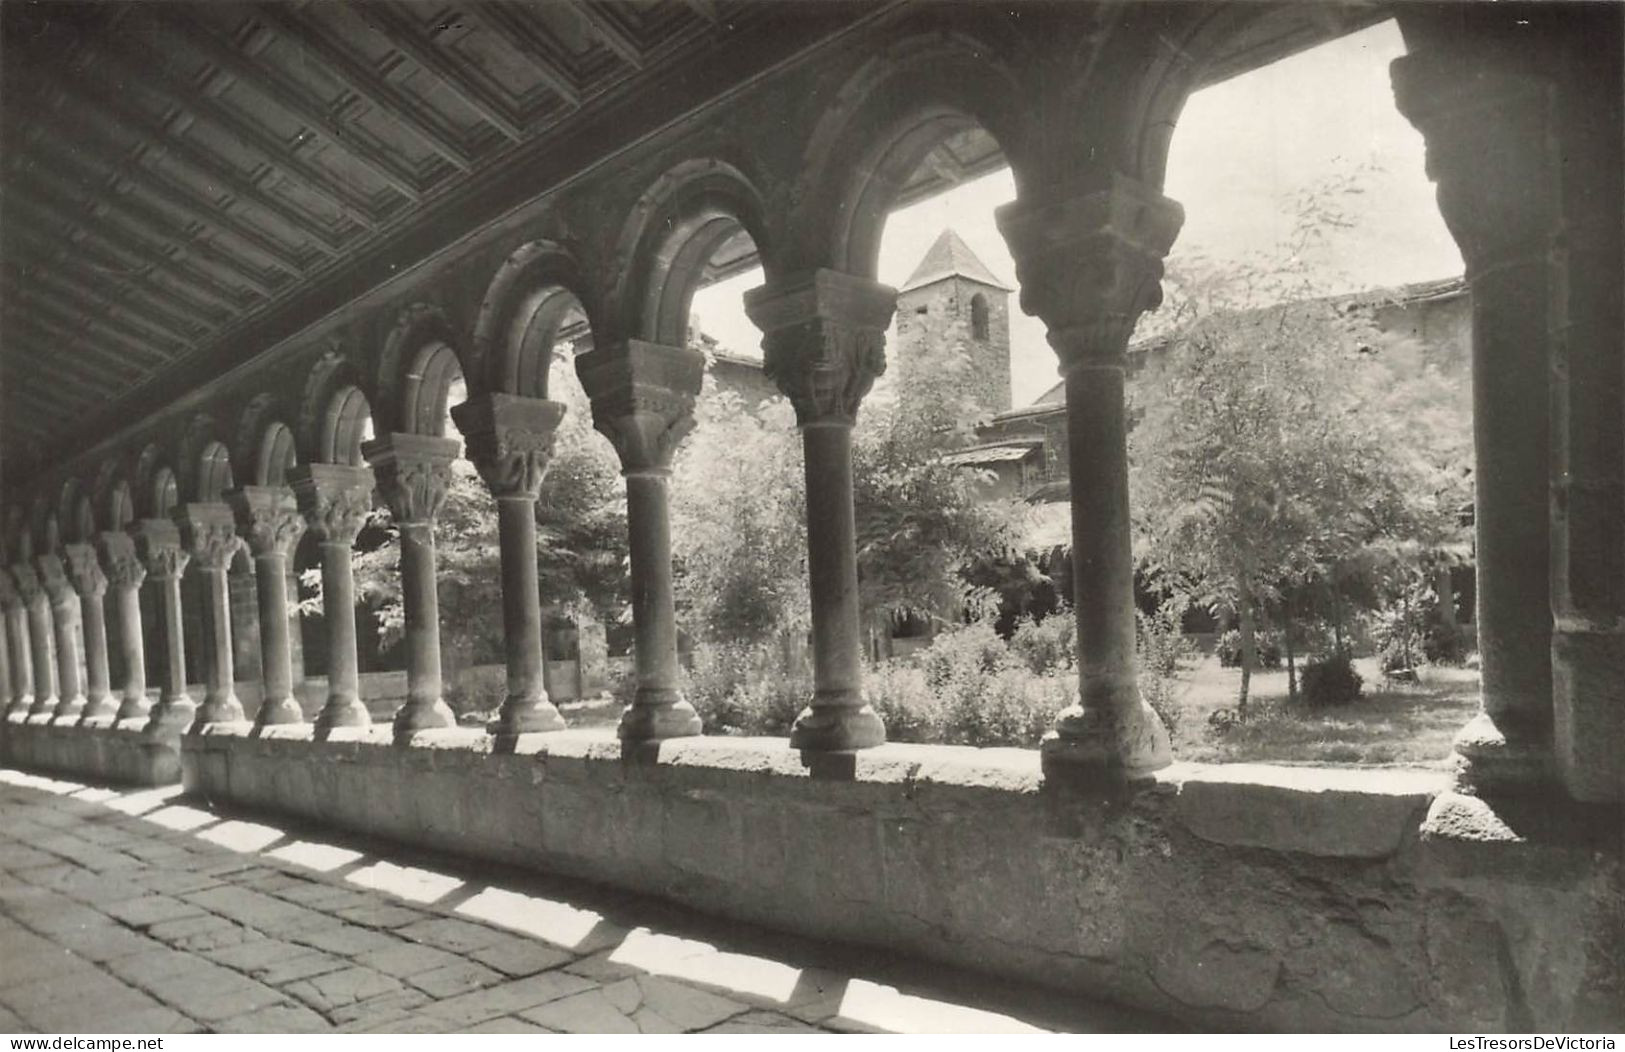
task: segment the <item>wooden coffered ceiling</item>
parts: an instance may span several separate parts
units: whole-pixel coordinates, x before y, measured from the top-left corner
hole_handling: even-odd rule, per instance
[[[9,472],[80,446],[87,421],[107,422],[108,410],[170,378],[181,363],[213,351],[250,321],[324,281],[518,153],[592,120],[597,106],[721,46],[775,15],[770,6],[730,0],[464,0],[460,2],[177,2],[85,4],[7,0],[0,8],[4,63],[0,75],[0,444]],[[788,25],[817,37],[828,17]]]

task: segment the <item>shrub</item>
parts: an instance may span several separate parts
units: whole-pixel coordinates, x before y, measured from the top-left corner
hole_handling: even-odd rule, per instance
[[[1076,647],[1076,620],[1070,609],[1064,607],[1038,621],[1026,615],[1019,620],[1009,643],[1010,650],[1033,674],[1044,675],[1072,669],[1075,665]]]
[[[1176,731],[1183,711],[1178,702],[1189,687],[1183,680],[1184,667],[1196,657],[1196,647],[1182,632],[1182,621],[1188,602],[1177,598],[1171,598],[1164,601],[1154,614],[1136,611],[1138,679],[1142,696],[1158,715],[1171,735]]]
[[[780,648],[772,644],[710,644],[699,645],[694,651],[692,665],[686,674],[685,695],[698,712],[708,734],[787,735],[794,721],[812,694],[812,685],[799,669],[787,670]]]
[[[1268,670],[1279,669],[1282,663],[1282,646],[1276,634],[1271,632],[1255,632],[1255,643],[1259,668]],[[1222,667],[1239,668],[1242,662],[1242,638],[1239,629],[1231,629],[1222,634],[1217,642],[1215,651]]]
[[[1302,670],[1301,686],[1304,699],[1312,708],[1345,705],[1359,699],[1364,679],[1353,667],[1350,657],[1346,654],[1334,654],[1328,657],[1307,662]]]
[[[947,684],[956,680],[1000,671],[1014,662],[1007,644],[998,636],[989,622],[982,621],[940,632],[928,648],[914,655],[914,659],[925,674],[928,687],[941,694]]]
[[[1476,647],[1475,635],[1471,626],[1448,624],[1439,619],[1430,624],[1422,644],[1423,653],[1429,663],[1441,665],[1460,666],[1465,662],[1468,656]]]
[[[924,671],[902,661],[884,662],[870,670],[865,680],[865,692],[871,703],[886,725],[888,740],[900,742],[932,742],[942,740],[942,712],[940,702],[927,685]]]

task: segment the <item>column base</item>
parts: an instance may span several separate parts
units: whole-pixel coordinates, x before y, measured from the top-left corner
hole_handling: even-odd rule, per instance
[[[243,705],[233,692],[222,697],[206,698],[198,710],[195,722],[198,727],[210,724],[245,722],[246,716]]]
[[[33,695],[22,695],[12,701],[5,709],[5,717],[9,722],[14,718],[21,720],[25,720],[33,705]]]
[[[143,730],[144,734],[162,736],[180,734],[189,728],[195,721],[198,709],[196,704],[189,695],[183,694],[177,697],[160,700],[152,709]]]
[[[1496,794],[1508,790],[1525,792],[1550,788],[1555,780],[1550,734],[1520,726],[1518,721],[1503,715],[1498,718],[1482,710],[1454,737],[1453,746],[1456,757],[1456,779],[1458,787],[1469,794]]]
[[[1625,802],[1625,689],[1625,627],[1591,631],[1559,629],[1552,636],[1552,660],[1554,704],[1553,750],[1558,774],[1573,799],[1589,802]]]
[[[148,698],[144,694],[138,697],[124,697],[120,703],[114,718],[115,723],[130,719],[146,716],[150,710]]]
[[[44,718],[48,719],[53,716],[60,700],[53,696],[46,698],[35,698],[27,711],[27,719],[34,721]]]
[[[396,737],[408,736],[416,732],[456,726],[456,716],[443,699],[437,698],[429,702],[410,700],[398,710],[392,721],[393,731]]]
[[[87,705],[87,700],[82,694],[77,696],[60,700],[51,714],[51,725],[70,726],[77,724]]]
[[[319,733],[343,727],[366,727],[371,725],[370,713],[359,698],[336,695],[330,695],[314,722],[314,728]]]
[[[565,729],[567,725],[562,715],[545,693],[539,697],[510,696],[504,700],[497,717],[487,725],[487,732],[497,738],[511,738],[523,733],[550,732]]]
[[[1085,709],[1077,703],[1060,713],[1056,727],[1041,743],[1041,763],[1046,779],[1076,782],[1114,784],[1144,780],[1173,762],[1169,734],[1158,715],[1137,694],[1127,711],[1121,713],[1108,709]]]
[[[89,699],[79,717],[77,725],[83,726],[90,721],[114,717],[117,709],[111,695],[104,695],[99,698]]]
[[[875,747],[886,743],[885,723],[871,705],[859,698],[856,704],[820,704],[816,697],[813,704],[799,714],[791,730],[790,745],[794,749],[817,752],[844,752]]]
[[[304,722],[303,709],[295,698],[288,696],[277,699],[266,698],[262,700],[254,721],[255,728],[260,729],[266,726],[296,724]]]
[[[618,738],[624,742],[642,742],[700,735],[703,731],[702,721],[693,706],[676,691],[645,692],[640,688],[633,703],[624,709],[617,731]]]

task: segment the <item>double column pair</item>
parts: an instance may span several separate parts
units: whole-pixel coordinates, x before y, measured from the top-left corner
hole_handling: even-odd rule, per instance
[[[1482,710],[1456,738],[1462,788],[1481,793],[1535,794],[1555,784],[1580,801],[1621,801],[1625,795],[1625,547],[1625,318],[1622,314],[1622,181],[1624,120],[1618,100],[1625,18],[1617,8],[1540,13],[1418,6],[1399,15],[1410,53],[1392,64],[1398,109],[1422,132],[1441,213],[1462,252],[1471,292],[1478,640],[1482,666]]]

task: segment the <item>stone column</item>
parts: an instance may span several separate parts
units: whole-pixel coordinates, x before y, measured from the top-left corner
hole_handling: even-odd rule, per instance
[[[79,628],[80,610],[79,598],[67,576],[62,556],[53,553],[35,557],[41,583],[48,595],[51,621],[54,629],[55,651],[60,696],[57,704],[50,712],[51,722],[77,723],[85,707],[86,701],[80,674],[81,664]]]
[[[1474,53],[1483,42],[1476,33],[1441,32],[1435,40],[1421,40],[1407,30],[1414,52],[1393,62],[1392,75],[1398,108],[1425,136],[1428,175],[1436,184],[1440,210],[1461,250],[1471,291],[1478,631],[1482,676],[1482,710],[1456,737],[1462,782],[1480,789],[1548,782],[1552,776],[1552,626],[1549,517],[1551,449],[1550,383],[1554,336],[1562,320],[1553,314],[1563,276],[1553,256],[1561,226],[1557,197],[1558,143],[1553,133],[1554,93],[1550,80],[1522,68],[1511,53]]]
[[[32,704],[34,691],[32,661],[28,636],[27,613],[24,603],[8,573],[0,571],[0,611],[3,615],[4,640],[0,642],[8,650],[9,678],[5,684],[8,699],[4,714],[6,719],[25,718]]]
[[[377,477],[380,492],[391,509],[400,533],[402,588],[408,668],[408,698],[393,720],[395,734],[402,739],[417,731],[456,725],[455,715],[443,699],[439,612],[434,536],[435,520],[451,485],[451,465],[462,448],[456,439],[396,432],[366,444],[363,450]]]
[[[289,475],[301,511],[321,546],[323,600],[329,647],[329,695],[315,722],[318,732],[340,727],[364,727],[370,725],[370,716],[360,697],[352,554],[352,546],[372,505],[373,475],[369,468],[334,464],[297,465]]]
[[[1138,691],[1124,389],[1127,345],[1139,316],[1161,302],[1162,261],[1183,223],[1183,208],[1151,187],[1113,173],[1100,180],[1093,191],[1052,200],[1018,201],[1000,208],[997,219],[1017,266],[1022,310],[1043,320],[1065,380],[1072,518],[1075,611],[1078,623],[1079,699],[1059,715],[1055,731],[1043,742],[1045,773],[1111,783],[1140,779],[1171,762],[1168,732]]]
[[[1575,799],[1596,802],[1625,802],[1625,292],[1625,216],[1625,119],[1621,99],[1624,13],[1617,4],[1564,10],[1561,22],[1568,33],[1557,102],[1563,224],[1561,297],[1553,327],[1551,516],[1553,637],[1552,646],[1554,752],[1559,779]]]
[[[239,546],[232,509],[224,502],[186,503],[175,510],[174,516],[201,580],[205,602],[201,620],[203,636],[206,691],[204,701],[197,714],[197,726],[244,721],[244,708],[235,693],[235,674],[230,605],[229,568]]]
[[[455,422],[466,439],[468,455],[497,500],[507,681],[507,695],[497,718],[488,730],[500,738],[511,738],[522,733],[560,730],[566,725],[544,686],[535,520],[539,490],[553,452],[556,430],[566,408],[560,402],[488,393],[451,409]]]
[[[79,599],[84,638],[86,675],[85,702],[79,722],[115,715],[116,707],[110,692],[108,648],[104,603],[108,582],[100,566],[95,548],[87,543],[65,545],[69,576]]]
[[[145,653],[139,590],[148,572],[137,554],[134,538],[127,533],[110,531],[100,534],[98,541],[105,571],[113,595],[125,680],[121,687],[121,698],[115,716],[115,722],[145,714],[147,710]]]
[[[150,735],[178,734],[191,726],[197,713],[197,705],[187,692],[181,580],[190,557],[182,547],[179,528],[173,522],[163,519],[141,519],[132,527],[137,549],[158,592],[161,612],[160,635],[164,644],[163,675],[159,700],[150,710],[144,732]]]
[[[623,713],[617,733],[623,741],[637,742],[700,734],[702,727],[698,714],[681,693],[669,529],[668,488],[671,460],[680,441],[694,427],[693,406],[703,378],[704,355],[692,350],[630,340],[618,345],[601,346],[576,358],[577,373],[591,401],[595,428],[608,437],[619,455],[627,485],[629,549],[638,686],[633,701]]]
[[[783,283],[747,293],[746,312],[763,332],[764,369],[791,401],[803,436],[808,528],[808,563],[813,635],[815,694],[792,728],[791,745],[802,750],[838,751],[872,747],[885,742],[885,725],[862,694],[863,631],[858,588],[850,436],[861,400],[885,369],[884,340],[896,303],[896,290],[873,281],[823,269]]]
[[[52,640],[54,631],[49,600],[36,568],[24,560],[12,566],[12,575],[26,612],[26,628],[34,679],[34,696],[27,714],[28,719],[47,718],[53,713],[59,702],[57,672]]]
[[[240,535],[247,540],[255,565],[263,688],[263,698],[255,719],[255,727],[302,722],[305,715],[294,693],[288,582],[289,560],[306,527],[292,491],[281,487],[248,486],[229,495]]]

